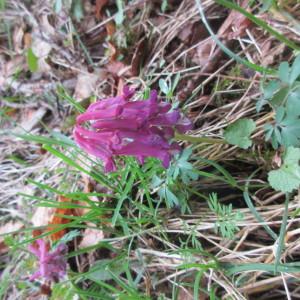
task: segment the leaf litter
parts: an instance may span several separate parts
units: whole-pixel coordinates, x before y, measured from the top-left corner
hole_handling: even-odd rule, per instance
[[[73,272],[94,270],[80,287],[87,291],[99,279],[108,284],[114,280],[114,275],[130,283],[135,275],[135,285],[143,296],[155,299],[163,293],[172,299],[175,288],[179,299],[197,297],[208,300],[207,293],[222,298],[243,299],[254,297],[261,299],[297,295],[297,285],[289,279],[294,275],[286,273],[282,276],[250,269],[236,280],[221,269],[217,270],[206,253],[216,258],[222,266],[274,262],[274,244],[245,203],[240,189],[248,180],[251,187],[251,197],[256,209],[268,225],[278,234],[284,209],[284,192],[294,192],[288,207],[287,241],[282,256],[283,261],[297,261],[299,237],[298,228],[299,196],[296,191],[299,186],[298,173],[299,158],[296,150],[287,147],[286,155],[267,176],[273,156],[281,154],[281,149],[274,149],[264,141],[264,124],[275,120],[264,106],[260,112],[256,112],[256,100],[262,95],[257,81],[261,76],[230,60],[208,35],[201,21],[194,1],[170,1],[162,8],[160,1],[118,1],[118,5],[113,1],[75,1],[69,7],[64,1],[23,3],[7,0],[4,20],[7,25],[1,36],[0,69],[1,107],[6,117],[1,123],[4,135],[1,141],[1,229],[10,232],[32,226],[44,228],[33,233],[34,238],[51,231],[46,239],[58,242],[73,233],[72,222],[89,214],[90,208],[67,208],[70,203],[85,206],[88,202],[100,207],[104,203],[110,210],[80,224],[84,227],[66,241],[70,252],[93,248],[87,261],[85,252],[67,259]],[[20,140],[8,134],[16,130],[47,137],[55,131],[67,138],[71,136],[76,115],[74,107],[66,100],[72,95],[77,102],[87,107],[96,98],[114,97],[127,83],[132,84],[139,90],[160,87],[159,82],[171,80],[180,73],[178,86],[174,90],[160,93],[175,105],[177,101],[194,121],[193,136],[218,139],[231,132],[228,142],[234,145],[200,143],[195,146],[189,161],[180,158],[174,167],[172,180],[165,181],[161,172],[160,188],[171,195],[174,203],[179,203],[187,196],[182,184],[177,190],[173,182],[183,176],[183,184],[189,182],[190,192],[195,192],[189,199],[190,210],[183,215],[175,205],[171,210],[163,207],[156,211],[162,219],[160,230],[156,230],[159,223],[142,225],[148,214],[138,212],[147,202],[146,190],[134,184],[125,198],[121,212],[123,220],[139,220],[135,238],[130,239],[132,228],[122,221],[116,229],[111,224],[111,211],[118,205],[110,197],[110,191],[86,179],[86,174],[76,172],[36,144]],[[293,53],[241,14],[208,1],[202,5],[219,39],[229,48],[257,64],[277,68],[280,61],[293,61]],[[292,40],[299,41],[297,33],[297,4],[288,3],[261,14],[256,15]],[[226,226],[234,228],[234,239],[228,239],[214,229],[217,224],[224,225],[221,209],[232,213],[232,227],[226,219]],[[29,237],[25,232],[5,242],[0,240],[6,266],[2,270],[9,270],[10,266],[7,256],[13,245]],[[49,189],[44,190],[27,182],[28,178],[64,192],[60,197]],[[60,208],[35,206],[40,199],[54,199]],[[76,191],[94,194],[82,200],[68,198],[67,194]],[[3,298],[8,299],[10,293],[18,294],[18,284],[11,280]],[[205,200],[213,192],[218,194],[218,201],[211,209]],[[297,89],[288,101],[289,113],[297,104]],[[127,195],[136,197],[138,205],[134,206],[127,203]],[[297,67],[289,75],[288,83],[297,79]],[[11,274],[17,274],[23,266],[17,261]],[[254,12],[246,0],[239,4],[248,11]],[[67,95],[56,92],[61,84],[69,91]],[[24,288],[23,292],[29,300],[32,295],[32,288]],[[293,18],[286,22],[282,9],[286,9]],[[255,119],[256,129],[252,123],[238,124],[242,120]],[[283,180],[274,179],[274,172],[280,172]],[[57,225],[63,225],[64,229],[51,233]],[[90,162],[83,159],[77,163],[82,167]],[[116,260],[123,256],[122,249],[126,252],[125,262]],[[185,254],[191,247],[193,255],[189,259]],[[235,220],[234,216],[241,212],[244,218]],[[245,152],[233,145],[248,148],[246,158]],[[139,176],[138,183],[142,186],[144,178]],[[93,172],[97,173],[97,166],[92,165]],[[233,130],[228,123],[237,124]],[[286,126],[284,116],[280,124]],[[275,191],[267,185],[268,179]],[[55,285],[49,289],[57,290]]]

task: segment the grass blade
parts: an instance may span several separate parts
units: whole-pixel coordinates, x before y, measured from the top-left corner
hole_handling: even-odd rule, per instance
[[[269,235],[275,240],[277,240],[278,237],[276,233],[266,224],[265,223],[264,219],[261,216],[257,211],[253,204],[251,200],[248,192],[246,190],[243,194],[245,201],[248,207],[251,211],[252,213],[255,217],[261,224]]]
[[[277,273],[281,255],[282,251],[284,247],[284,239],[286,230],[288,214],[289,195],[290,194],[286,194],[286,195],[283,218],[282,217],[282,222],[279,235],[278,243],[276,251],[275,264],[274,272]]]
[[[236,264],[220,263],[221,266],[226,270],[228,275],[231,276],[237,273],[245,272],[258,271],[270,272],[271,273],[273,272],[275,268],[275,264],[254,263],[246,264]],[[276,269],[280,272],[291,273],[299,273],[300,271],[300,264],[291,263],[288,263],[284,264],[278,264]]]

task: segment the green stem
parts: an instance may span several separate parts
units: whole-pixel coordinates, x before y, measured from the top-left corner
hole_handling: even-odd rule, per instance
[[[218,144],[229,144],[223,139],[219,139],[204,137],[197,137],[183,134],[175,133],[175,138],[176,140],[187,141],[193,143],[201,143]]]
[[[278,243],[276,251],[274,267],[274,272],[277,273],[279,264],[280,264],[280,260],[282,251],[284,248],[285,241],[284,240],[286,231],[288,215],[288,211],[289,199],[290,198],[288,193],[286,193],[285,198],[284,211],[281,226],[280,230]]]

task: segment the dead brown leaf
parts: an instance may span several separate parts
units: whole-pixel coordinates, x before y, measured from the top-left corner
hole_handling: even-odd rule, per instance
[[[179,32],[177,36],[182,42],[186,43],[191,37],[192,33],[193,25],[192,23],[189,23],[185,25]]]
[[[22,119],[20,126],[15,129],[16,134],[17,133],[20,133],[24,131],[29,132],[40,122],[45,115],[47,111],[48,110],[44,107],[40,107],[39,109],[35,110],[31,109],[27,109],[27,110],[23,112]]]
[[[246,29],[248,29],[251,27],[252,23],[250,20],[243,15],[239,14],[238,14],[233,17],[232,28],[234,28],[234,31],[228,33],[227,37],[229,40],[239,38],[237,37],[242,37],[245,33]]]
[[[103,69],[95,69],[93,73],[89,73],[87,72],[78,74],[77,81],[75,89],[74,96],[77,100],[82,100],[96,94],[96,88],[97,84],[104,80],[107,76],[107,72]]]
[[[132,77],[131,66],[127,65],[124,63],[120,61],[113,61],[108,64],[107,65],[106,67],[108,71],[109,72],[118,77],[125,76]]]
[[[209,37],[200,44],[199,45],[196,50],[196,55],[192,57],[193,62],[198,63],[203,67],[201,71],[204,72],[212,72],[219,66],[217,65],[222,63],[221,57],[222,58],[224,54],[216,45],[213,39]],[[232,10],[217,32],[218,37],[222,39],[226,46],[229,47],[232,40],[243,35],[244,35],[246,29],[252,24],[245,16],[238,12]],[[246,8],[249,2],[244,0],[241,5],[244,8]]]
[[[37,227],[47,226],[52,218],[55,212],[55,208],[45,207],[38,207],[33,215],[32,219],[31,221],[34,226]]]
[[[4,90],[12,84],[13,80],[13,75],[17,73],[20,70],[26,69],[26,65],[25,56],[21,55],[17,55],[7,62],[4,57],[1,56],[0,65],[0,90]]]
[[[52,37],[57,36],[57,32],[53,26],[49,23],[49,18],[48,20],[49,14],[43,14],[40,18],[40,23],[39,23],[43,32],[47,34],[47,36]]]
[[[32,41],[31,48],[33,52],[38,59],[38,72],[44,73],[48,73],[51,69],[51,68],[46,61],[47,58],[52,49],[52,47],[50,43],[41,38],[39,33],[39,29],[32,34]]]
[[[25,58],[23,55],[17,55],[15,56],[7,62],[3,61],[0,63],[2,64],[1,69],[2,70],[0,74],[5,78],[8,78],[14,75],[17,71],[21,70],[26,67],[24,66],[26,65]]]
[[[252,23],[249,19],[240,13],[234,10],[232,10],[218,31],[218,36],[222,38],[223,39],[230,40],[244,35],[246,29],[249,28]],[[241,7],[246,8],[248,5],[248,1],[243,1],[241,5]]]
[[[51,231],[57,228],[55,227],[57,226],[50,226],[53,225],[60,225],[69,223],[71,220],[68,218],[64,218],[64,216],[69,216],[74,215],[74,210],[69,208],[56,208],[54,212],[54,214],[48,225],[47,231]],[[51,234],[50,237],[52,241],[55,241],[61,238],[65,235],[67,229],[63,229],[58,231]],[[72,200],[63,196],[60,195],[58,198],[58,202],[66,202],[70,203]]]
[[[109,37],[108,48],[108,55],[110,59],[110,61],[115,61],[119,53],[118,49],[117,48],[113,42],[113,37],[116,31],[116,29],[115,25],[113,21],[109,21],[111,22],[106,23],[105,27],[106,27],[107,36]]]
[[[83,191],[86,193],[89,193],[94,192],[94,186],[91,181],[90,177],[84,174],[82,174],[82,176],[84,187]],[[74,209],[77,216],[82,216],[89,212],[91,210],[88,208],[83,208],[82,207]],[[95,196],[90,196],[89,199],[93,201],[98,201],[98,198]],[[82,201],[78,201],[78,204],[84,206],[86,205],[86,202]]]
[[[194,299],[193,295],[193,291],[190,291],[186,289],[182,288],[179,289],[178,298],[176,299],[181,300],[192,300]]]
[[[24,48],[26,49],[30,47],[32,43],[32,39],[31,34],[27,32],[27,33],[24,34]]]
[[[197,48],[196,50],[196,54],[192,59],[193,61],[203,67],[209,64],[212,56],[213,56],[217,47],[216,46],[214,42],[211,38],[208,38],[200,44]]]
[[[51,231],[57,228],[50,225],[59,225],[68,223],[71,219],[64,218],[63,215],[69,216],[74,214],[73,209],[65,208],[56,208],[42,207],[38,207],[34,214],[32,218],[32,222],[35,227],[44,227],[47,229],[39,229],[33,230],[33,236],[35,237],[41,234],[45,231]],[[66,229],[61,230],[51,234],[50,238],[54,241],[59,239],[66,233]],[[71,202],[71,200],[63,196],[58,196],[58,202]]]
[[[101,16],[101,12],[104,6],[107,5],[108,1],[109,0],[96,0],[96,6],[95,10],[96,18],[99,20]]]
[[[15,51],[17,54],[21,54],[23,50],[23,41],[24,31],[23,24],[18,25],[20,26],[15,26],[14,29],[12,37],[13,42],[13,46]]]
[[[261,53],[260,57],[257,58],[260,59],[261,59],[261,64],[264,66],[272,65],[280,55],[284,52],[285,46],[283,43],[278,45],[277,47],[272,47],[273,41],[273,39],[268,39],[268,40],[263,42],[260,48],[261,48]]]
[[[84,230],[83,237],[79,245],[79,248],[84,248],[92,246],[98,243],[102,240],[104,239],[104,234],[102,230],[96,229],[88,228]],[[87,225],[92,226],[94,226],[95,225],[91,223],[87,223]]]
[[[77,81],[75,89],[74,97],[79,101],[89,97],[95,92],[96,85],[98,77],[98,76],[92,73],[88,74],[84,73],[86,74],[79,74],[77,78]]]

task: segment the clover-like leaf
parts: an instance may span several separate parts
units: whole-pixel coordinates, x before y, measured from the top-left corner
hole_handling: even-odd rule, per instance
[[[245,149],[249,148],[252,144],[252,142],[250,138],[249,138],[251,134],[255,129],[256,127],[255,123],[252,119],[248,119],[244,118],[245,119],[240,119],[235,122],[227,127],[224,134],[224,137],[228,143],[239,146],[241,148]]]
[[[168,172],[168,176],[169,178],[173,178],[175,180],[179,175],[184,184],[188,184],[192,181],[198,179],[198,174],[195,170],[193,166],[188,160],[189,160],[192,153],[192,149],[188,148],[187,148],[180,154],[175,156],[175,159],[171,166],[169,167]]]
[[[283,165],[277,170],[270,171],[268,175],[268,180],[272,188],[278,191],[285,192],[291,192],[296,189],[300,186],[300,168],[299,164],[300,156],[300,149],[293,147],[288,147],[286,153]]]

